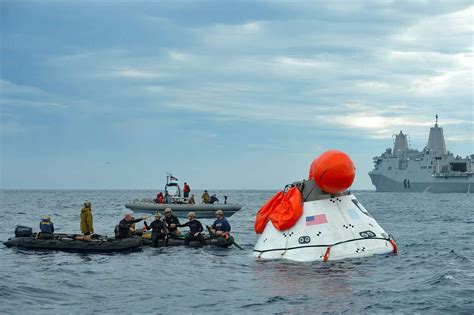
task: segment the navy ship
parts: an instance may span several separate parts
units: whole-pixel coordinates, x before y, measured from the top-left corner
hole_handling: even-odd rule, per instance
[[[407,135],[401,131],[395,137],[393,149],[387,148],[385,152],[379,156],[373,158],[374,168],[369,174],[371,180],[377,191],[384,192],[422,192],[445,193],[455,192],[459,193],[474,192],[474,153],[464,158],[458,156],[454,156],[452,152],[447,151],[442,127],[438,127],[438,115],[436,115],[436,121],[434,127],[431,126],[427,146],[421,151],[409,148]]]

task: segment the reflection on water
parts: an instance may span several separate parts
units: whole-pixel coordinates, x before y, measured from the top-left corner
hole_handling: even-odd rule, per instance
[[[337,262],[325,263],[321,262],[303,263],[284,262],[275,260],[276,261],[258,261],[253,266],[253,271],[258,277],[256,284],[266,297],[282,297],[282,305],[289,311],[296,311],[300,308],[292,303],[285,305],[288,301],[296,300],[300,302],[295,304],[302,306],[301,311],[308,311],[314,308],[329,307],[335,311],[341,311],[349,309],[349,305],[353,302],[354,294],[350,282],[350,278],[355,269],[353,265]],[[314,304],[301,303],[302,301],[318,301]],[[337,305],[336,309],[333,307]]]

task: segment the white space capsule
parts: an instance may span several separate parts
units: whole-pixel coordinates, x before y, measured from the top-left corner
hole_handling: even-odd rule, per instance
[[[293,185],[300,188],[303,199],[303,213],[292,227],[284,231],[280,231],[275,228],[270,219],[267,223],[263,232],[259,237],[253,252],[254,256],[261,259],[284,259],[303,262],[336,260],[366,257],[376,255],[384,255],[397,252],[397,247],[392,237],[386,233],[376,221],[354,196],[347,191],[337,195],[326,194],[311,180],[294,183]]]

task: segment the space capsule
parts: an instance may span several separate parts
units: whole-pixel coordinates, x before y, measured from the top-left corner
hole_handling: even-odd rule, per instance
[[[311,165],[308,180],[304,180],[290,184],[274,196],[261,208],[257,214],[255,225],[255,231],[259,236],[252,255],[260,259],[283,259],[306,262],[313,261],[324,261],[366,257],[376,255],[396,254],[398,250],[393,237],[387,233],[357,199],[354,195],[347,190],[353,182],[355,175],[355,169],[351,160],[345,153],[335,150],[330,150],[315,159]]]

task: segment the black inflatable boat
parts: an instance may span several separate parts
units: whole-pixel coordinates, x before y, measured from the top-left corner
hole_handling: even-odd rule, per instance
[[[140,249],[142,245],[142,239],[138,237],[134,237],[121,239],[110,238],[106,236],[94,235],[91,240],[88,241],[75,239],[77,235],[71,234],[55,234],[49,239],[37,238],[36,234],[31,233],[31,228],[25,227],[18,227],[15,231],[15,237],[7,240],[3,244],[8,247],[17,247],[26,249],[43,250],[53,250],[77,252],[90,253],[96,253],[130,251]]]

